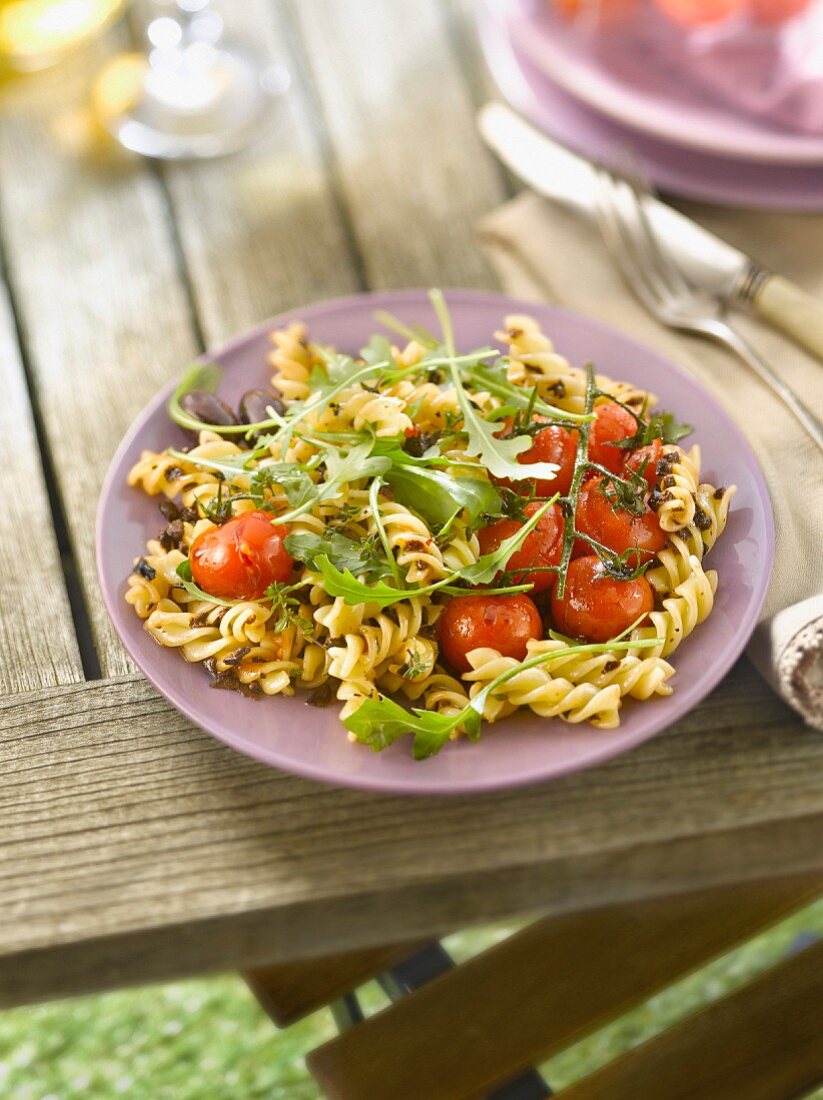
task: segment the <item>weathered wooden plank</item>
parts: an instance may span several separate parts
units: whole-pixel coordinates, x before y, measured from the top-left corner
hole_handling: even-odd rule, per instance
[[[148,398],[198,350],[169,235],[164,197],[155,177],[138,163],[120,158],[101,144],[86,113],[90,81],[117,42],[107,41],[34,80],[7,87],[0,108],[0,212],[10,273],[74,551],[79,566],[104,674],[118,674],[133,667],[115,637],[100,600],[94,571],[93,526],[99,488],[108,463],[126,428]]]
[[[244,972],[243,976],[257,1000],[279,1028],[286,1027],[336,1000],[424,947],[424,942],[408,942],[401,944],[375,946],[309,960],[296,960],[279,964],[253,968]]]
[[[726,1100],[732,1096],[754,1100],[796,1100],[823,1083],[823,1031],[820,1014],[823,1003],[823,942],[818,942],[790,957],[727,996],[705,1008],[563,1092],[569,1100],[638,1100],[670,1100],[674,1097],[698,1097],[702,1100]]]
[[[292,9],[302,31],[327,122],[335,166],[351,216],[368,283],[374,287],[406,285],[494,286],[494,279],[475,241],[476,220],[503,199],[504,193],[497,170],[477,135],[471,99],[446,32],[446,15],[438,0],[416,0],[415,4],[364,4],[357,0],[314,0],[306,4],[292,1]]]
[[[812,736],[742,663],[720,690],[668,733],[600,768],[533,789],[470,799],[402,799],[318,786],[251,763],[196,731],[137,677],[7,698],[0,705],[4,797],[0,806],[0,1005],[227,967],[246,967],[426,935],[470,923],[533,912],[555,912],[821,868],[823,741]]]
[[[0,539],[0,692],[32,691],[40,687],[76,682],[84,678],[57,546],[22,364],[5,287],[0,283],[0,362],[4,388],[0,405],[0,466],[4,470],[3,516]]]
[[[331,1100],[476,1100],[532,1065],[540,1063],[629,1010],[679,978],[780,920],[823,892],[823,877],[740,884],[695,894],[548,918],[538,921],[313,1051],[308,1058],[309,1068]],[[670,1089],[592,1090],[586,1096],[669,1100],[679,1094],[669,1073]],[[751,1096],[751,1092],[733,1088],[716,1096]]]
[[[341,220],[341,212],[326,170],[313,107],[299,53],[294,47],[290,22],[281,5],[262,0],[249,0],[226,13],[236,33],[247,35],[273,63],[283,64],[290,72],[291,84],[262,125],[260,138],[242,154],[210,162],[167,165],[163,170],[206,343],[213,346],[258,321],[299,304],[355,292],[361,288]]]

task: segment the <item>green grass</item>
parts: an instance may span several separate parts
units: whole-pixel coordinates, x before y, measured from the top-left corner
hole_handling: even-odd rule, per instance
[[[229,975],[119,992],[0,1013],[0,1096],[13,1100],[213,1100],[320,1100],[320,1094],[305,1070],[304,1054],[335,1033],[329,1012],[324,1011],[282,1033],[275,1030],[238,977]],[[734,988],[783,955],[800,932],[823,934],[823,902],[819,902],[683,981],[549,1062],[543,1071],[556,1088],[570,1083],[619,1053],[641,1042],[688,1012]],[[450,937],[446,944],[456,957],[462,960],[508,933],[510,928],[496,927]],[[373,982],[363,992],[367,1011],[378,1011],[386,1001]]]

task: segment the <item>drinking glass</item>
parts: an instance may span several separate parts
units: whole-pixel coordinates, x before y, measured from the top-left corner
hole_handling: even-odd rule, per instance
[[[233,152],[253,139],[274,97],[285,92],[290,81],[284,67],[273,64],[257,51],[230,39],[219,11],[209,0],[153,0],[146,10],[144,53],[123,55],[108,65],[98,80],[95,95],[99,116],[114,136],[125,148],[148,157],[164,159],[205,158]]]

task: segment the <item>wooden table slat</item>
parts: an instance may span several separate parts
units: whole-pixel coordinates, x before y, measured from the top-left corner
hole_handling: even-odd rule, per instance
[[[412,9],[403,4],[364,4],[359,0],[314,0],[309,4],[291,1],[291,8],[301,29],[324,112],[333,151],[333,161],[351,217],[367,280],[373,288],[429,285],[490,287],[494,279],[476,241],[476,220],[506,197],[499,174],[475,129],[473,104],[446,32],[446,15],[439,0],[417,0]]]
[[[821,866],[823,740],[810,736],[743,662],[715,695],[667,733],[604,766],[541,787],[470,799],[408,799],[335,789],[281,774],[237,755],[192,727],[137,677],[44,691],[0,700],[5,797],[0,805],[0,892],[0,1004],[226,967],[249,966],[349,949],[436,933],[463,923],[543,911],[554,912],[707,887],[712,884],[818,870]]]
[[[116,35],[37,78],[6,87],[0,115],[0,217],[8,265],[70,535],[83,584],[103,675],[115,675],[134,669],[116,637],[100,600],[94,561],[93,530],[100,484],[115,448],[142,405],[198,351],[168,223],[164,197],[155,175],[141,163],[116,156],[100,142],[85,107],[94,75],[125,39]]]
[[[362,290],[346,234],[342,209],[326,167],[322,142],[318,136],[314,102],[295,32],[283,5],[261,0],[248,0],[225,13],[234,31],[255,43],[270,61],[287,67],[292,83],[261,125],[259,138],[246,150],[227,159],[164,166],[163,171],[206,346],[214,346],[274,314],[305,303]]]
[[[31,691],[41,687],[77,682],[84,677],[57,545],[27,389],[6,288],[0,285],[0,361],[4,386],[0,414],[0,466],[4,470],[3,517],[0,527],[0,654],[0,692]]]

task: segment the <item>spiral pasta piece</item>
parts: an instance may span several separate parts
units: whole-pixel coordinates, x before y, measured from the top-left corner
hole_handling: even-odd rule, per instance
[[[657,512],[661,529],[669,533],[677,531],[691,524],[695,514],[695,495],[697,491],[700,471],[700,449],[696,446],[686,453],[676,446],[669,445],[664,448],[663,455],[658,464],[659,476],[650,502]]]
[[[306,325],[294,320],[283,329],[272,331],[270,338],[274,346],[269,356],[269,362],[273,369],[272,384],[286,400],[304,400],[311,394],[310,377],[313,366],[321,361],[308,341]]]
[[[507,380],[517,385],[537,388],[538,395],[545,401],[568,412],[581,413],[585,410],[586,372],[571,366],[566,358],[556,352],[553,343],[533,318],[525,315],[510,315],[505,318],[503,330],[495,333],[495,338],[508,344]],[[654,407],[658,401],[654,395],[630,384],[597,374],[596,379],[597,386],[607,394],[638,411]]]
[[[400,567],[406,570],[406,579],[410,584],[424,585],[447,575],[448,570],[444,563],[442,554],[426,524],[404,506],[396,502],[390,501],[381,504],[381,514],[389,544]]]
[[[617,683],[601,687],[586,681],[576,684],[562,677],[556,677],[543,665],[519,670],[507,681],[497,687],[487,701],[483,717],[492,722],[504,717],[518,707],[525,706],[544,718],[558,717],[571,723],[589,722],[601,728],[613,728],[619,725],[619,711],[621,704],[621,690]],[[481,648],[472,651],[466,656],[473,669],[462,678],[473,685],[469,694],[473,697],[500,674],[518,667],[518,662],[513,658],[503,656],[495,649]]]
[[[712,570],[704,571],[700,561],[694,554],[689,556],[690,573],[674,590],[673,594],[662,601],[662,609],[652,611],[649,616],[652,625],[638,627],[632,634],[632,639],[657,639],[658,645],[652,649],[638,650],[636,655],[651,657],[667,657],[691,634],[697,625],[705,620],[712,611],[717,583],[717,574]]]

